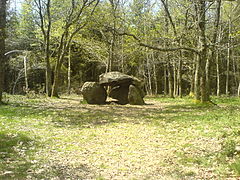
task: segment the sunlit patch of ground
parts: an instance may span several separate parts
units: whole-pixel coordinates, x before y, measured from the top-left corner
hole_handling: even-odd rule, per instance
[[[240,101],[236,100],[232,103],[220,101],[218,106],[205,106],[193,104],[192,99],[147,98],[145,106],[119,105],[114,104],[102,105],[88,105],[78,96],[67,96],[60,99],[41,98],[35,99],[27,99],[22,96],[10,96],[8,106],[2,106],[0,110],[1,128],[2,137],[12,139],[0,149],[0,155],[2,159],[0,163],[0,177],[4,178],[45,179],[163,179],[224,179],[228,178],[237,179],[237,171],[230,167],[240,156],[235,152],[229,156],[234,147],[230,147],[233,139],[235,146],[239,143],[240,115]],[[14,168],[22,164],[24,168],[15,170]]]

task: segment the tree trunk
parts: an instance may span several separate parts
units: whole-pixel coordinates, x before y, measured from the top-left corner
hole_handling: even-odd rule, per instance
[[[211,93],[210,90],[211,76],[210,78],[211,74],[210,76],[211,72],[211,59],[210,59],[206,57],[207,58],[206,63],[205,69],[206,75],[206,88],[207,94],[210,94]]]
[[[239,81],[238,90],[238,97],[240,97],[240,83]]]
[[[63,34],[62,38],[59,48],[58,56],[57,61],[55,67],[54,76],[54,80],[53,84],[52,89],[51,97],[55,97],[59,98],[59,93],[58,95],[59,89],[58,91],[59,87],[59,76],[61,69],[62,64],[63,62],[64,56],[66,52],[67,44],[63,39],[64,39],[64,35]],[[67,38],[66,36],[65,38]]]
[[[200,101],[200,96],[201,98],[200,91],[200,75],[199,71],[200,67],[199,56],[196,56],[196,60],[195,65],[196,63],[195,68],[195,72],[194,87],[194,91],[195,99],[196,101]]]
[[[194,89],[195,75],[195,71],[196,63],[193,63],[193,65],[191,73],[191,83],[189,95],[191,96],[194,95]]]
[[[168,63],[168,77],[169,91],[169,96],[170,98],[174,98],[174,94],[173,87],[174,89],[173,82],[173,78],[171,66],[169,61]]]
[[[228,97],[229,93],[229,77],[230,65],[231,57],[232,59],[231,54],[232,54],[230,46],[231,46],[231,36],[230,38],[231,34],[231,19],[229,19],[228,26],[228,42],[227,57],[226,72],[226,82],[225,87],[226,85],[225,92]]]
[[[177,79],[178,81],[177,76],[177,70],[178,72],[176,62],[174,59],[173,66],[173,93],[174,97],[178,96],[178,84],[177,81],[178,83]]]
[[[151,76],[151,72],[150,68],[151,70],[150,63],[150,58],[148,53],[146,54],[147,62],[147,72],[148,76],[147,74],[148,80],[148,85],[149,89],[148,87],[148,92],[151,96],[152,94],[152,85],[151,78],[152,80]]]
[[[216,70],[217,84],[217,96],[220,96],[220,74],[219,59],[219,51],[217,51],[216,54]]]
[[[233,63],[232,67],[233,66],[234,82],[234,87],[238,87],[238,80],[237,73],[238,75],[237,70],[237,63],[235,58],[234,57],[234,52],[232,52],[233,61],[232,65]],[[234,92],[234,96],[237,92],[237,91],[236,89]]]
[[[68,62],[68,93],[70,96],[71,92],[71,43],[69,46]]]
[[[182,94],[182,57],[180,57],[178,64],[178,95],[181,99],[183,95]]]
[[[51,70],[50,61],[50,35],[52,23],[51,20],[51,10],[50,12],[51,4],[51,0],[48,0],[47,3],[47,10],[48,24],[46,34],[45,51],[45,55],[46,71],[46,93],[49,97],[51,96],[52,84]]]
[[[113,56],[114,47],[113,43],[113,39],[112,38],[109,50],[108,63],[107,64],[106,73],[109,72],[113,71],[112,70],[112,65],[114,54]]]
[[[219,28],[221,13],[221,6],[222,0],[218,0],[217,3],[216,11],[215,26],[213,37],[212,43],[214,44],[218,43],[216,42],[222,40],[220,39],[221,37],[219,32],[220,28]],[[212,62],[216,61],[216,68],[217,84],[217,96],[220,96],[220,72],[219,59],[219,55],[220,51],[215,47],[214,46],[212,53]]]
[[[183,53],[181,50],[179,53],[180,56],[178,62],[178,70],[177,74],[178,84],[178,95],[181,99],[182,97],[182,65],[183,57]],[[182,41],[181,39],[180,44],[182,47]]]
[[[24,57],[24,71],[25,85],[25,90],[24,88],[25,93],[28,93],[29,91],[28,81],[27,68],[27,53]]]
[[[57,63],[56,67],[55,65],[54,78],[54,84],[53,82],[51,97],[55,97],[59,98],[59,93],[58,95],[59,90],[58,92],[59,84],[59,76],[61,68],[61,64],[59,63]]]
[[[205,0],[199,0],[198,3],[198,11],[199,9],[198,16],[198,20],[199,36],[199,40],[198,44],[199,50],[198,57],[199,59],[198,64],[199,62],[200,77],[200,81],[201,97],[201,101],[202,103],[210,101],[210,98],[208,90],[207,91],[208,85],[207,76],[206,72],[207,60],[207,47],[205,31],[206,31],[206,4]]]
[[[122,35],[121,40],[121,69],[122,73],[125,73],[124,64],[124,38]]]
[[[163,68],[164,74],[164,95],[167,96],[168,92],[167,90],[169,89],[167,89],[168,83],[167,71],[167,67],[166,66],[168,65],[165,65],[163,66],[164,70]]]
[[[43,2],[40,0],[36,1],[34,1],[36,6],[38,9],[38,13],[40,20],[40,27],[42,34],[44,38],[44,54],[46,70],[45,71],[45,84],[46,92],[47,96],[51,97],[52,81],[51,75],[50,56],[50,35],[52,23],[51,20],[51,10],[50,12],[51,4],[51,0],[47,0],[47,3],[43,5]],[[46,7],[47,17],[44,16],[44,12],[43,12]],[[48,23],[45,29],[45,24],[47,21]]]
[[[5,63],[5,42],[6,34],[5,36],[6,20],[6,0],[0,0],[0,104],[2,104],[2,95],[4,87],[4,81]]]
[[[153,67],[153,73],[154,79],[155,89],[154,94],[157,95],[158,93],[158,85],[157,76],[156,67],[154,55],[154,52],[152,52]]]

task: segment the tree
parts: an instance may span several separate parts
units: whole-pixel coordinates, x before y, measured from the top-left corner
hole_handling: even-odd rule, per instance
[[[49,97],[51,96],[52,84],[51,72],[50,59],[50,40],[52,24],[51,9],[51,0],[44,0],[46,1],[38,0],[34,0],[34,3],[38,10],[37,10],[39,18],[39,21],[38,26],[40,27],[43,37],[44,55],[46,69],[45,78],[45,83],[46,93]]]
[[[2,102],[2,95],[4,88],[4,74],[5,68],[4,70],[6,60],[5,55],[5,42],[6,36],[5,32],[6,24],[6,0],[0,0],[0,105]]]
[[[60,37],[59,46],[58,46],[56,63],[54,73],[54,79],[51,96],[54,97],[59,97],[58,93],[59,83],[59,76],[60,72],[64,59],[64,57],[70,45],[72,40],[77,33],[86,26],[92,14],[94,13],[95,9],[99,2],[99,0],[85,0],[77,2],[74,1],[76,0],[72,0],[68,6],[65,19],[63,19],[63,27],[61,31],[62,31]],[[90,12],[88,11],[90,8]]]

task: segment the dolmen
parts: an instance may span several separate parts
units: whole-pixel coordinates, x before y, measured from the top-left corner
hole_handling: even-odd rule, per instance
[[[117,100],[117,103],[123,105],[128,104],[128,103],[132,105],[144,105],[145,103],[143,99],[146,94],[145,95],[144,88],[144,83],[135,77],[131,76],[116,71],[114,72],[110,72],[102,74],[99,77],[99,82],[85,82],[81,90],[84,99],[90,104],[105,104],[106,102],[107,96]]]

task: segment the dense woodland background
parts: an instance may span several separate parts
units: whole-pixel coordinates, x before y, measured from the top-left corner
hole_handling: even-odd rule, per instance
[[[0,0],[0,179],[139,179],[239,179],[240,175],[240,16],[240,0],[39,0]],[[87,81],[97,81],[100,74],[112,71],[118,71],[135,76],[145,82],[145,89],[149,96],[145,97],[147,104],[140,106],[127,104],[122,106],[111,103],[103,105],[88,105],[79,94],[82,85]],[[62,98],[45,98],[49,96]]]
[[[77,93],[85,81],[96,81],[101,73],[112,71],[118,71],[135,76],[145,81],[145,87],[148,95],[163,94],[172,97],[187,95],[194,95],[196,100],[210,101],[210,95],[240,95],[240,1],[206,0],[193,1],[189,0],[69,0],[60,1],[56,0],[25,0],[21,4],[13,0],[8,0],[6,6],[6,36],[0,40],[5,40],[5,55],[1,62],[4,68],[1,74],[5,73],[3,91],[11,94],[40,93],[45,93],[51,96],[58,96],[62,93]],[[1,18],[1,23],[3,28],[4,22]],[[1,8],[4,8],[2,0]],[[1,13],[2,19],[5,15]]]

